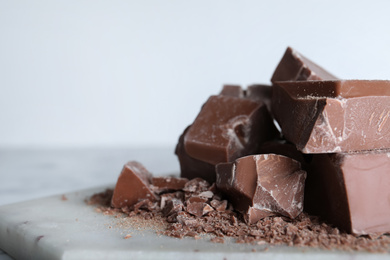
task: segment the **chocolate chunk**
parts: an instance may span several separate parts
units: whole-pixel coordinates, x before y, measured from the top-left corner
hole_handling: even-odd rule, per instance
[[[384,148],[390,148],[390,105],[390,81],[380,80],[345,80],[341,81],[279,82],[274,86],[272,104],[273,113],[281,128],[285,138],[295,144],[299,150],[305,153],[322,153],[343,152]]]
[[[311,160],[313,155],[309,154],[304,154],[297,150],[296,146],[293,144],[285,140],[281,139],[274,139],[276,140],[269,141],[262,144],[258,150],[259,154],[274,154],[283,155],[287,157],[291,158],[301,163],[301,168],[306,171],[308,167],[308,164]]]
[[[156,198],[155,194],[149,189],[150,182],[152,175],[139,163],[135,161],[132,161],[125,164],[119,177],[116,184],[111,202],[112,207],[119,208],[126,206],[131,206],[137,203],[139,200],[144,199],[155,200]]]
[[[188,181],[189,180],[185,178],[167,177],[153,177],[152,179],[153,191],[157,193],[160,193],[170,191],[175,191],[183,189],[185,185]]]
[[[242,88],[241,86],[237,85],[224,85],[223,88],[219,94],[220,95],[226,96],[237,97],[244,98],[245,96],[245,92]]]
[[[245,155],[254,153],[260,144],[265,141],[273,138],[278,133],[264,104],[260,104],[247,99],[225,96],[211,96],[202,108],[194,122],[184,137],[184,146],[187,153],[190,157],[215,165],[221,162],[228,162]]]
[[[180,175],[185,178],[193,179],[198,177],[206,180],[211,183],[215,182],[215,166],[209,163],[196,159],[195,159],[188,155],[184,147],[184,137],[188,131],[191,126],[188,126],[184,131],[184,132],[180,137],[175,150],[175,153],[178,157],[180,164]]]
[[[168,216],[179,213],[179,212],[183,210],[184,206],[181,200],[174,198],[170,199],[172,200],[167,201],[167,202],[162,210],[163,217],[164,216]]]
[[[251,100],[255,102],[258,102],[262,104],[264,103],[267,107],[270,112],[271,99],[272,93],[272,87],[268,85],[255,84],[253,85],[248,86],[246,90],[243,90],[241,86],[237,85],[224,85],[223,88],[219,94],[220,95],[233,97],[246,98]]]
[[[325,70],[290,47],[288,47],[285,53],[277,67],[271,79],[271,82],[274,83],[277,81],[289,81],[312,80],[336,80],[337,78]]]
[[[271,105],[272,91],[272,87],[267,85],[255,84],[256,85],[251,85],[247,87],[246,93],[245,97],[256,102],[260,101],[264,103],[269,111],[271,111]]]
[[[305,194],[305,210],[310,213],[319,215],[338,227],[352,233],[359,234],[390,233],[390,150],[378,151],[371,151],[355,153],[342,153],[314,155],[307,178]]]
[[[217,186],[230,200],[235,208],[240,211],[245,213],[244,219],[249,223],[254,223],[267,216],[278,214],[293,218],[299,215],[303,209],[303,195],[306,172],[300,169],[300,163],[290,158],[281,155],[269,154],[264,155],[255,155],[243,157],[238,159],[233,163],[223,163],[217,165]]]
[[[195,216],[200,217],[208,213],[209,212],[215,210],[206,203],[208,199],[204,199],[199,197],[192,197],[186,201],[186,211],[191,214]]]

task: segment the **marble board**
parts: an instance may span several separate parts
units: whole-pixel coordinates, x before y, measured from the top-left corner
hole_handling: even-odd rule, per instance
[[[281,246],[238,244],[228,239],[222,244],[209,242],[210,237],[205,236],[200,239],[188,238],[180,239],[158,235],[155,230],[146,228],[138,228],[120,225],[120,218],[96,212],[96,208],[85,203],[86,199],[95,193],[103,191],[111,185],[39,199],[7,205],[0,207],[0,248],[15,259],[129,259],[210,259],[214,260],[219,259],[307,259],[390,259],[390,254],[377,254],[361,252],[348,252]]]

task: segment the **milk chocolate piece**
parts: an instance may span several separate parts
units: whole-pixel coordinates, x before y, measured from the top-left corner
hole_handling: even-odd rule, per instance
[[[124,165],[124,166],[116,184],[111,202],[111,206],[116,208],[120,208],[126,206],[132,206],[142,199],[156,200],[155,194],[151,191],[149,187],[152,175],[139,163],[135,161],[131,161]]]
[[[183,189],[188,180],[187,178],[186,178],[166,177],[153,177],[152,180],[151,184],[153,185],[153,191],[157,193],[160,193],[170,191],[175,191]]]
[[[271,107],[272,89],[273,89],[271,86],[258,84],[254,84],[247,87],[246,94],[246,98],[247,98],[254,101],[262,101],[266,106],[269,112],[271,111]]]
[[[240,158],[232,163],[222,163],[217,165],[217,186],[229,199],[235,209],[244,213],[244,219],[249,223],[254,223],[265,217],[278,214],[292,218],[294,218],[302,212],[303,208],[304,185],[306,176],[306,172],[301,170],[300,163],[290,158],[281,155],[269,154],[263,154],[261,155],[253,155]]]
[[[194,122],[184,137],[184,147],[187,154],[193,158],[210,164],[215,165],[221,162],[228,162],[245,155],[253,154],[261,143],[274,137],[278,133],[268,112],[264,104],[252,101],[248,99],[225,96],[211,96],[202,108]]]
[[[274,83],[278,81],[302,81],[311,80],[334,80],[339,79],[333,75],[322,68],[295,50],[290,47],[288,47],[285,53],[277,67],[271,79],[271,82]]]
[[[272,87],[268,85],[255,84],[247,87],[245,91],[241,86],[237,85],[224,85],[223,88],[219,94],[219,95],[235,97],[246,98],[256,102],[263,103],[267,106],[268,111],[270,111],[272,91]]]
[[[188,130],[192,126],[190,126],[185,129],[183,134],[180,137],[177,145],[175,151],[175,153],[178,157],[180,164],[180,175],[185,178],[192,179],[199,177],[211,183],[215,182],[215,166],[209,163],[201,161],[202,160],[195,159],[188,155],[184,147],[184,137]]]
[[[224,85],[219,95],[227,96],[236,97],[244,98],[245,96],[245,91],[243,90],[241,86],[237,85]]]
[[[342,153],[314,155],[311,164],[311,168],[307,178],[305,194],[305,210],[312,214],[317,214],[338,227],[352,233],[360,235],[363,234],[390,233],[390,150],[384,151],[377,150],[357,153]]]
[[[386,148],[390,148],[390,95],[390,81],[380,80],[345,80],[341,81],[279,82],[274,86],[272,104],[273,113],[282,130],[284,137],[295,144],[299,150],[305,153],[323,153],[344,152]]]

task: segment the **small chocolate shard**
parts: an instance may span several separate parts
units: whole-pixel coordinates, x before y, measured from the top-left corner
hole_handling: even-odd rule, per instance
[[[121,208],[125,206],[132,206],[138,202],[143,199],[156,200],[156,195],[151,191],[149,187],[152,175],[138,162],[132,161],[125,164],[119,177],[115,188],[113,194],[111,202],[111,206],[117,208]]]
[[[295,50],[290,47],[288,47],[285,53],[277,67],[271,79],[271,82],[274,83],[278,81],[294,81],[317,80],[335,80],[338,78],[333,75],[305,57],[301,54]]]
[[[162,210],[163,217],[164,216],[169,216],[175,214],[177,215],[180,211],[183,211],[184,207],[184,206],[181,200],[174,198],[170,199],[172,200],[167,201],[165,206]]]
[[[188,180],[187,178],[165,177],[153,177],[152,179],[153,191],[159,194],[164,192],[173,191],[177,191],[183,189]]]
[[[272,108],[275,118],[279,124],[286,139],[296,145],[298,149],[304,153],[323,153],[348,152],[365,150],[390,148],[390,105],[390,81],[384,80],[341,80],[335,81],[279,82],[274,86],[272,104]]]
[[[249,223],[254,223],[267,216],[278,214],[291,218],[298,216],[303,211],[303,195],[306,172],[301,170],[300,163],[290,158],[281,155],[269,154],[248,156],[237,159],[234,163],[225,163],[217,165],[217,186],[230,200],[235,208],[244,213],[245,220]]]
[[[195,196],[192,197],[190,197],[186,202],[186,211],[191,214],[195,216],[200,217],[208,213],[209,212],[215,210],[207,204],[207,198],[206,198]]]
[[[220,96],[211,96],[202,108],[194,122],[184,137],[184,146],[187,153],[190,157],[215,165],[222,162],[228,162],[245,155],[254,153],[260,144],[275,137],[278,133],[264,104],[257,103],[247,99],[218,95]]]
[[[223,201],[217,200],[215,200],[215,199],[211,201],[210,204],[216,211],[220,212],[224,212],[226,209],[228,204],[227,200],[221,200]]]

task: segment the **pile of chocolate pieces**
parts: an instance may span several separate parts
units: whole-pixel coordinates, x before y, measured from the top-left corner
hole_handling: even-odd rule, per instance
[[[193,124],[187,127],[179,140],[175,152],[180,162],[181,178],[155,178],[138,162],[130,162],[125,165],[116,185],[111,202],[112,208],[131,207],[145,199],[152,201],[164,196],[162,190],[182,189],[189,180],[205,180],[230,203],[249,225],[267,217],[275,215],[294,219],[303,211],[317,216],[340,229],[356,235],[390,233],[390,149],[390,89],[390,81],[380,80],[340,80],[291,48],[288,48],[272,76],[272,86],[262,85],[251,85],[246,90],[234,85],[225,85],[219,94],[210,97],[202,107]],[[186,211],[196,216],[201,216],[222,205],[216,202],[213,208],[203,203],[213,196],[213,192],[203,191],[205,200],[192,200],[205,207]],[[167,197],[162,204],[175,208],[175,203],[172,197]],[[191,208],[190,201],[180,206]],[[160,192],[155,192],[156,186]]]

